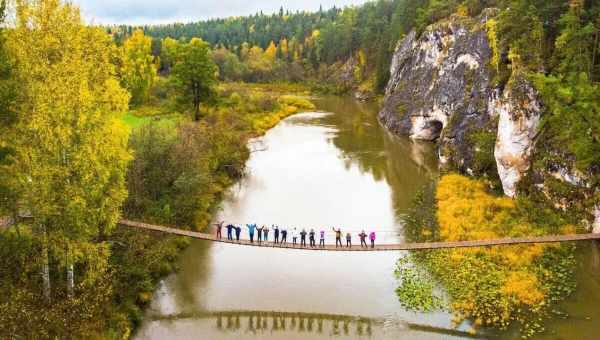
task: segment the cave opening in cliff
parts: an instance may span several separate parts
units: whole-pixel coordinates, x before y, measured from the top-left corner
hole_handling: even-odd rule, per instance
[[[428,123],[429,127],[428,127],[430,131],[431,140],[435,140],[439,139],[440,136],[443,128],[443,123],[437,120],[434,120]]]

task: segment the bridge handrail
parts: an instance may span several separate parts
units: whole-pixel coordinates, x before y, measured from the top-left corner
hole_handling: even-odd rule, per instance
[[[291,249],[321,251],[384,251],[407,250],[422,250],[477,247],[523,244],[552,243],[593,240],[600,240],[600,233],[571,234],[508,238],[481,240],[435,242],[403,243],[395,244],[379,244],[372,248],[361,248],[358,244],[351,248],[341,247],[338,248],[328,243],[325,247],[307,247],[293,246],[289,242],[285,245],[277,244],[270,242],[251,242],[247,240],[231,241],[223,238],[219,239],[214,236],[209,234],[133,221],[125,220],[121,220],[119,224],[131,227],[200,239],[209,241],[242,245],[249,246]]]

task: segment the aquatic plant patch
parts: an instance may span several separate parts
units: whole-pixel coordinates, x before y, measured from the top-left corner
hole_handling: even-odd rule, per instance
[[[410,259],[399,260],[397,272],[401,283],[397,291],[405,307],[427,311],[431,301],[437,297],[424,298],[419,295],[434,293],[431,286],[420,281],[424,276],[416,277],[414,269],[409,268],[407,263],[411,262],[424,269],[446,292],[449,300],[444,307],[454,312],[456,324],[466,319],[471,320],[475,327],[493,327],[503,329],[514,323],[519,323],[522,336],[528,337],[543,330],[543,320],[552,310],[552,305],[574,292],[575,286],[573,271],[575,266],[573,244],[560,245],[523,245],[429,251],[410,254]],[[516,200],[489,194],[484,181],[452,174],[441,177],[432,200],[424,199],[422,194],[418,200],[418,204],[431,204],[435,206],[416,206],[406,220],[408,229],[413,238],[434,240],[431,235],[440,235],[434,239],[452,241],[512,237],[574,232],[574,227],[569,225],[556,213],[524,199]],[[408,294],[407,287],[418,288],[421,292]],[[431,232],[431,220],[435,221],[435,232]]]

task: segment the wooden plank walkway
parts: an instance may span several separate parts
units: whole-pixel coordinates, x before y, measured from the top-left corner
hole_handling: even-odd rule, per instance
[[[325,247],[307,247],[293,246],[289,242],[285,245],[277,244],[270,242],[252,243],[248,240],[230,241],[225,238],[221,239],[217,239],[214,235],[186,230],[126,220],[121,220],[119,224],[130,227],[195,238],[208,241],[248,246],[317,251],[387,251],[410,250],[423,250],[478,247],[521,244],[554,243],[574,241],[600,240],[600,234],[596,233],[540,236],[532,237],[507,238],[483,240],[444,242],[407,243],[393,244],[376,244],[374,248],[361,248],[359,243],[351,248],[341,247],[338,248],[328,243]],[[222,235],[226,236],[225,229]]]

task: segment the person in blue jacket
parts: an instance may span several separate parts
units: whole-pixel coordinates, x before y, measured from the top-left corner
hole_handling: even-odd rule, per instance
[[[277,244],[279,243],[279,237],[280,231],[278,227],[279,226],[272,225],[272,229],[274,232],[274,243]]]
[[[246,225],[248,229],[249,234],[251,243],[253,243],[254,237],[254,233],[257,228],[257,225],[255,224],[246,224]]]
[[[227,239],[229,240],[233,240],[233,231],[235,228],[235,226],[231,224],[229,224],[226,226],[227,232]]]
[[[240,236],[242,228],[240,226],[236,226],[238,227],[235,227],[236,236],[236,240],[238,241],[240,240]]]

